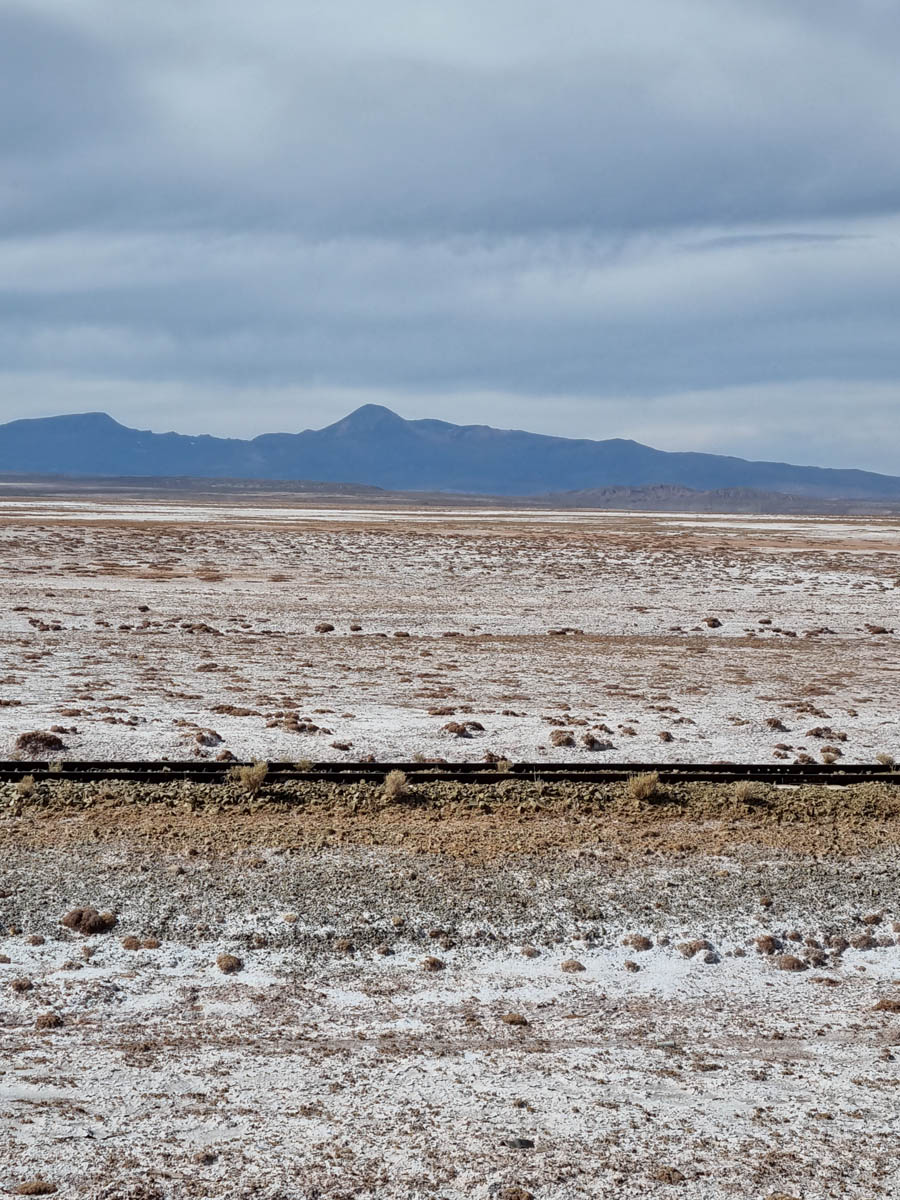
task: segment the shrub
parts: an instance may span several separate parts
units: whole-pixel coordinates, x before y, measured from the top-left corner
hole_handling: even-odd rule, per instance
[[[61,923],[66,927],[87,936],[95,934],[107,932],[113,928],[117,922],[116,915],[110,912],[100,913],[96,908],[90,907],[72,909],[62,918]]]
[[[243,961],[235,955],[227,953],[217,955],[216,964],[221,971],[226,974],[230,974],[238,972],[243,969]]]
[[[657,772],[644,772],[630,777],[627,784],[628,792],[632,799],[640,801],[647,800],[657,795],[659,787],[659,776]]]
[[[255,795],[262,787],[268,774],[268,766],[266,762],[260,761],[249,765],[242,765],[232,768],[228,773],[229,780],[251,795]]]
[[[391,801],[400,799],[408,795],[409,790],[408,779],[404,772],[397,770],[392,770],[386,777],[384,783],[384,795],[386,799]]]
[[[65,744],[59,736],[53,732],[40,730],[34,730],[21,733],[16,740],[14,748],[16,752],[38,757],[51,751],[58,751],[66,748]]]
[[[14,787],[19,796],[25,799],[30,798],[35,793],[35,780],[33,775],[26,775],[21,778]]]

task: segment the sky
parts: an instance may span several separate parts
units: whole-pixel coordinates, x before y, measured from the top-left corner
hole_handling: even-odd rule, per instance
[[[895,0],[354,0],[157,0],[143,5],[110,0],[0,0],[0,420],[102,409],[133,427],[235,436],[321,427],[364,403],[384,403],[401,414],[591,438],[630,437],[651,445],[900,473],[900,19]]]

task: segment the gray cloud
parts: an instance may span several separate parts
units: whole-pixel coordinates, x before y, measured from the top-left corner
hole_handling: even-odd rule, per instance
[[[135,424],[242,433],[322,423],[373,397],[404,412],[545,428],[564,412],[567,432],[768,456],[880,466],[900,457],[900,421],[883,428],[900,370],[900,180],[895,151],[900,130],[899,30],[888,2],[635,0],[630,3],[398,0],[387,3],[203,0],[126,6],[109,0],[0,2],[0,416],[101,407]],[[877,446],[858,439],[870,418],[881,427]],[[817,394],[828,414],[812,436]]]

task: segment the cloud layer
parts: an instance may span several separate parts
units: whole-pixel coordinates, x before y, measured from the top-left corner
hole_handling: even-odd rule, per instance
[[[628,3],[438,0],[305,0],[201,0],[125,6],[110,0],[0,2],[0,417],[102,408],[132,425],[240,434],[321,425],[367,399],[389,404],[406,416],[432,415],[595,437],[626,435],[667,448],[693,448],[894,471],[900,469],[900,176],[896,156],[900,125],[899,27],[890,0],[678,0],[632,0]]]

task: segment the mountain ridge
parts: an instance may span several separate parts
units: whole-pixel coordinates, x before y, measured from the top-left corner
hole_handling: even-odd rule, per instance
[[[383,405],[364,405],[324,428],[291,433],[266,433],[246,439],[131,429],[103,412],[21,419],[0,425],[0,472],[55,475],[171,477],[349,481],[395,490],[522,496],[623,487],[682,486],[704,491],[733,488],[749,488],[795,496],[900,499],[900,477],[851,468],[827,468],[696,452],[658,450],[631,439],[578,439],[482,425],[459,425],[432,418],[407,420]]]

